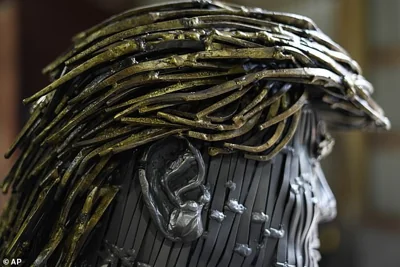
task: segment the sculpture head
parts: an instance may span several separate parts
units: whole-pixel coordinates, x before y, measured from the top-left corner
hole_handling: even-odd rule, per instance
[[[10,156],[17,147],[21,149],[20,158],[4,181],[3,190],[13,189],[13,195],[0,227],[3,244],[0,255],[22,255],[36,267],[51,261],[66,267],[83,258],[82,250],[91,249],[90,242],[107,240],[107,246],[111,254],[127,264],[146,262],[146,244],[162,238],[178,243],[189,243],[193,248],[174,257],[167,253],[172,243],[161,243],[167,254],[151,252],[169,259],[166,266],[185,262],[189,266],[215,266],[238,262],[244,266],[269,264],[283,265],[315,266],[318,256],[315,252],[317,223],[335,216],[335,201],[318,162],[332,148],[333,142],[326,127],[353,129],[390,128],[389,122],[382,110],[372,99],[373,86],[363,78],[359,67],[342,48],[321,32],[311,20],[300,16],[232,5],[214,1],[196,1],[175,3],[129,10],[75,36],[73,47],[43,70],[54,80],[48,86],[24,100],[25,104],[33,103],[31,117],[6,156]],[[95,225],[105,225],[102,233]],[[158,230],[162,235],[151,235]]]

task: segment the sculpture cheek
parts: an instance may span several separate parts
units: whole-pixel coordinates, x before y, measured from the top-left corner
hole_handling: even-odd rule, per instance
[[[315,200],[316,204],[319,210],[319,221],[324,222],[332,220],[336,217],[337,212],[336,205],[336,200],[330,187],[326,179],[319,162],[313,166],[313,171],[315,175],[315,185],[314,183]]]

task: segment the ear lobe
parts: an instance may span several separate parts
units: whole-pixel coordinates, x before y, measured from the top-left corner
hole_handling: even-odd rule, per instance
[[[170,240],[188,242],[195,240],[203,233],[203,227],[201,219],[201,215],[204,205],[204,196],[208,193],[204,187],[205,165],[202,157],[200,151],[193,146],[188,140],[182,137],[173,136],[161,140],[151,145],[145,150],[141,160],[142,162],[139,172],[139,176],[143,197],[152,219],[160,231]]]

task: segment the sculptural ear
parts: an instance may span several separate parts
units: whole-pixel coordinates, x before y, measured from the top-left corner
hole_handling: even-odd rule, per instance
[[[209,194],[203,185],[205,173],[205,167],[203,159],[199,150],[194,147],[186,138],[173,136],[159,141],[151,145],[145,150],[141,159],[141,166],[139,169],[139,177],[143,195],[146,205],[154,222],[160,230],[168,238],[175,241],[191,241],[197,238],[202,234],[203,230],[201,219],[201,212],[205,203],[208,202]]]

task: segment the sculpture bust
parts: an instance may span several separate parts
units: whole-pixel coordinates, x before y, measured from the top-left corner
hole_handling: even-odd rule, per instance
[[[330,152],[334,142],[326,128],[364,129],[389,128],[390,124],[380,107],[372,100],[373,86],[363,78],[359,67],[342,48],[321,32],[311,20],[302,16],[243,7],[215,1],[194,1],[164,4],[129,10],[113,17],[74,37],[73,47],[43,70],[53,79],[51,83],[23,102],[32,105],[31,116],[5,157],[10,156],[18,147],[21,151],[18,160],[2,184],[3,192],[12,191],[11,198],[0,222],[0,255],[4,258],[22,258],[27,266],[259,266],[316,266],[319,259],[317,226],[319,222],[332,219],[336,213],[335,201],[318,161]]]

